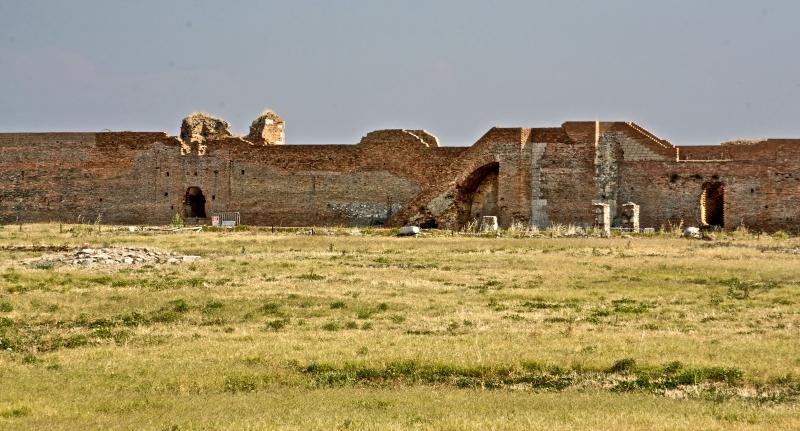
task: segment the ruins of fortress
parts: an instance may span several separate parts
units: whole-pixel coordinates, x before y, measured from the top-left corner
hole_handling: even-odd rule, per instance
[[[640,227],[659,227],[671,224],[733,228],[740,226],[767,231],[800,231],[800,139],[771,139],[702,146],[676,146],[629,122],[566,122],[555,128],[492,128],[469,147],[440,146],[437,137],[423,130],[381,130],[369,132],[356,145],[284,145],[284,121],[273,112],[266,112],[253,121],[249,135],[233,137],[226,122],[204,114],[194,114],[183,121],[179,137],[157,132],[41,133],[0,133],[0,223],[93,220],[117,224],[166,224],[178,213],[186,219],[203,222],[214,212],[239,211],[243,224],[275,226],[347,226],[416,224],[421,226],[457,229],[485,216],[495,216],[503,228],[515,223],[543,228],[554,224],[595,225],[597,204],[604,204],[610,221],[614,226],[631,226],[631,208],[637,208]]]

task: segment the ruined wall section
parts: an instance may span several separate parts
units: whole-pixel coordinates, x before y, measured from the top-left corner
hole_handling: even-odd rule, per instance
[[[642,227],[657,227],[679,224],[697,226],[701,224],[700,201],[704,186],[710,183],[721,183],[724,188],[724,226],[731,229],[741,226],[766,231],[783,230],[800,231],[800,206],[796,205],[800,197],[800,140],[769,140],[749,145],[689,147],[679,147],[682,161],[624,161],[620,168],[625,181],[620,193],[621,200],[632,201],[641,205],[640,215]]]
[[[625,170],[621,169],[620,165],[625,162],[642,165],[655,161],[675,161],[679,150],[667,141],[659,138],[633,123],[623,122],[596,122],[597,132],[595,147],[595,174],[594,183],[596,188],[594,204],[607,204],[612,222],[615,226],[621,224],[620,213],[621,205],[627,202],[622,195],[621,189],[626,185]]]
[[[530,215],[529,152],[525,149],[530,129],[514,128],[492,128],[472,146],[459,151],[458,157],[454,158],[447,166],[442,166],[429,185],[389,221],[392,226],[410,223],[442,228],[459,229],[471,217],[461,213],[469,207],[475,197],[474,180],[482,181],[486,178],[476,178],[476,174],[492,171],[491,166],[498,165],[497,174],[497,190],[491,194],[493,202],[480,204],[495,206],[499,224],[506,227],[517,221],[527,225]]]
[[[544,195],[543,188],[545,181],[542,166],[542,159],[547,148],[548,142],[541,139],[533,138],[528,146],[530,153],[530,215],[528,225],[530,229],[544,229],[550,226],[550,218],[548,213],[547,200]]]
[[[493,128],[470,148],[438,147],[438,141],[425,131],[401,129],[371,132],[357,145],[284,146],[258,144],[227,135],[217,123],[192,129],[195,141],[184,141],[159,132],[0,134],[0,221],[96,221],[125,224],[165,223],[184,210],[184,200],[188,187],[200,187],[205,197],[207,215],[220,210],[241,211],[243,223],[275,226],[322,225],[416,224],[457,228],[460,214],[476,200],[496,212],[501,226],[506,227],[516,222],[544,228],[554,223],[590,226],[594,223],[592,203],[606,203],[616,211],[623,202],[640,204],[641,227],[700,224],[700,197],[709,182],[724,185],[724,227],[740,226],[768,230],[800,230],[800,140],[775,139],[729,143],[718,146],[676,147],[629,123],[568,122],[555,129]],[[497,181],[484,174],[496,171]]]
[[[595,147],[595,176],[594,181],[596,190],[593,204],[604,204],[608,205],[609,219],[614,220],[617,213],[618,201],[618,191],[621,181],[619,166],[619,161],[624,159],[623,146],[620,141],[625,141],[626,136],[618,136],[612,133],[604,133],[599,135]]]
[[[206,156],[199,158],[198,162],[224,160],[230,164],[229,171],[230,197],[222,202],[230,210],[240,211],[247,223],[273,225],[359,225],[382,224],[431,182],[431,177],[451,161],[457,150],[410,146],[399,143],[386,142],[363,145],[314,145],[271,147],[234,146],[216,142],[209,145]]]
[[[462,149],[413,146],[390,142],[364,145],[258,146],[236,137],[217,139],[208,136],[201,142],[185,142],[162,133],[121,133],[42,134],[0,134],[0,222],[27,221],[92,221],[98,218],[105,223],[141,224],[168,223],[176,213],[184,214],[184,200],[188,187],[200,187],[206,200],[206,214],[221,210],[241,211],[243,223],[269,225],[358,225],[381,224],[431,182],[431,178],[447,167]]]
[[[281,145],[285,143],[285,123],[283,119],[271,110],[266,110],[251,123],[249,132],[245,139],[257,145]]]
[[[538,165],[540,169],[538,175],[540,199],[546,201],[546,215],[536,215],[539,220],[545,219],[551,223],[591,226],[593,222],[592,202],[595,197],[595,152],[596,126],[595,122],[567,122],[562,125],[561,132],[548,139],[543,152],[539,157]],[[537,145],[531,145],[531,152],[537,151]],[[540,142],[544,139],[534,139]]]
[[[139,159],[142,154],[157,154],[160,148],[170,147],[173,152],[180,154],[180,142],[161,133],[123,133],[114,133],[113,143],[108,141],[109,133],[0,134],[0,217],[0,222],[27,221],[85,221],[118,222],[145,216],[148,207],[152,204],[142,200],[141,189],[152,190],[148,180],[151,176]]]
[[[638,162],[650,160],[674,160],[675,150],[663,142],[624,123],[566,122],[559,128],[528,129],[520,128],[493,128],[454,162],[456,169],[445,172],[441,183],[424,190],[422,194],[413,200],[408,210],[402,211],[394,222],[398,224],[406,220],[429,225],[433,219],[440,226],[461,227],[468,221],[457,214],[458,208],[468,208],[475,198],[470,194],[475,192],[469,184],[476,180],[472,177],[490,164],[499,164],[497,192],[497,215],[500,226],[506,227],[515,222],[546,229],[551,223],[570,224],[588,227],[594,224],[593,203],[608,203],[615,210],[623,202],[618,196],[623,179],[619,164],[628,158]]]

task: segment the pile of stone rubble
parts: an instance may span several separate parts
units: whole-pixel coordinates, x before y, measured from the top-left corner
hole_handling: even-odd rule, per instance
[[[46,256],[28,263],[31,266],[81,266],[114,265],[161,264],[175,264],[194,261],[200,258],[199,256],[181,255],[172,252],[143,248],[83,248],[54,255]]]

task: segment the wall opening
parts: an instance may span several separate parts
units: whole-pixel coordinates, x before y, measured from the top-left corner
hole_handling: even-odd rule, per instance
[[[462,226],[466,225],[471,222],[480,222],[484,216],[498,216],[499,163],[493,162],[480,167],[470,174],[458,188],[458,196],[457,201],[459,208],[458,223]]]
[[[207,218],[205,209],[206,199],[199,187],[189,187],[186,192],[184,203],[186,217],[193,218]]]
[[[700,205],[701,221],[702,225],[724,227],[724,185],[719,182],[712,182],[703,184],[703,191],[701,196]]]

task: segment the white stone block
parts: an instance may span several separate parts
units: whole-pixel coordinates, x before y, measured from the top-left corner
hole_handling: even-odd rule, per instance
[[[420,233],[420,228],[417,226],[404,226],[400,228],[398,235],[401,236],[414,236]]]

